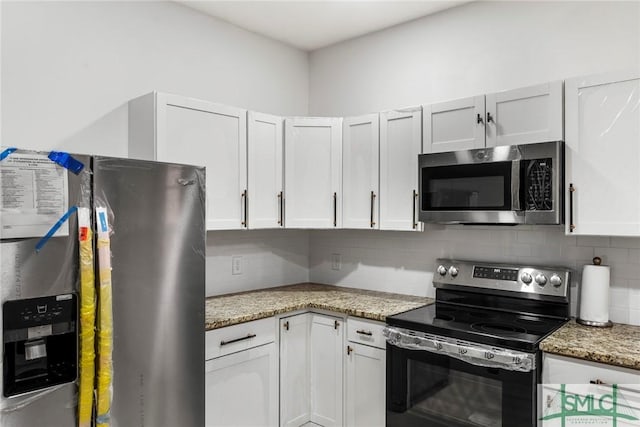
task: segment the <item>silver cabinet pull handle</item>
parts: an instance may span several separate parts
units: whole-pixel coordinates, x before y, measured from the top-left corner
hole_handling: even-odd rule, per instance
[[[372,192],[371,190],[371,209],[370,222],[370,226],[372,229],[375,225],[374,217],[375,201],[376,195],[373,190]]]
[[[277,220],[278,225],[283,226],[283,210],[284,212],[283,205],[283,193],[284,192],[280,191],[277,196],[278,197],[279,205],[279,217],[278,222]]]
[[[247,336],[227,341],[222,341],[220,342],[220,346],[224,346],[230,344],[242,341],[256,337],[256,334],[248,334]]]
[[[571,182],[569,185],[569,216],[570,214],[569,223],[569,232],[573,232],[574,231],[576,227],[574,223],[573,214],[573,201],[574,203],[573,196],[576,189]]]
[[[244,219],[241,221],[241,225],[246,228],[248,227],[247,214],[247,205],[248,193],[246,189],[245,189],[241,195],[241,199],[243,204],[243,208]]]
[[[413,190],[412,210],[412,228],[415,230],[417,228],[416,215],[416,201],[418,197],[418,194],[416,190]]]

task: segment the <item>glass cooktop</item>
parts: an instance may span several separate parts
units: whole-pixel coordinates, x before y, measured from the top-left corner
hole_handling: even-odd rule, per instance
[[[411,330],[501,347],[521,350],[536,351],[540,341],[565,323],[565,319],[552,318],[473,307],[459,306],[438,302],[437,303],[388,317],[387,324]]]

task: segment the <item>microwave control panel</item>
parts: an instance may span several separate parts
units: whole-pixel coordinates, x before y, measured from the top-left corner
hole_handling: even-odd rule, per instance
[[[552,171],[553,163],[551,158],[535,159],[526,161],[525,166],[526,170],[524,175],[525,183],[524,189],[525,193],[524,196],[525,210],[530,211],[546,211],[553,210],[552,184]]]

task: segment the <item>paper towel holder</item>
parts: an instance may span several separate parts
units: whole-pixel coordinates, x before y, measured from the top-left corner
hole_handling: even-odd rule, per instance
[[[608,328],[613,326],[613,323],[609,320],[605,322],[601,322],[589,320],[581,319],[579,316],[576,320],[577,323],[587,326]],[[593,265],[600,266],[602,263],[602,258],[595,256],[592,261]]]

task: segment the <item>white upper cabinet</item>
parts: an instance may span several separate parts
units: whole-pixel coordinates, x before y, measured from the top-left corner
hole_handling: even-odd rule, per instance
[[[286,118],[285,124],[285,223],[288,228],[341,228],[341,192],[342,118]]]
[[[431,153],[510,145],[563,140],[563,81],[557,81],[533,86],[423,106],[423,147],[425,153]]]
[[[248,225],[250,229],[269,228],[278,228],[284,226],[283,193],[283,118],[249,111],[248,116],[248,155],[247,159],[248,167]]]
[[[422,109],[419,107],[400,111],[389,111],[380,113],[380,170],[379,229],[384,230],[421,230],[417,215],[418,177],[418,156],[421,152],[422,140]]]
[[[563,118],[562,113],[563,103],[562,80],[548,83],[486,95],[486,146],[489,147],[563,140]]]
[[[377,229],[378,225],[379,146],[379,114],[369,114],[364,116],[343,118],[343,149],[342,153],[343,175],[342,221],[343,228]]]
[[[166,162],[181,163],[206,166],[206,230],[239,229],[246,227],[246,181],[247,177],[246,162],[246,110],[225,106],[185,97],[159,93],[153,93],[131,101],[129,105],[129,157]]]
[[[640,236],[640,70],[622,72],[570,79],[565,83],[566,107],[566,179],[566,210],[565,220],[567,233],[589,235]]]
[[[485,113],[485,99],[483,95],[469,98],[423,106],[423,153],[430,153],[480,148],[485,147],[485,127],[484,123]]]

